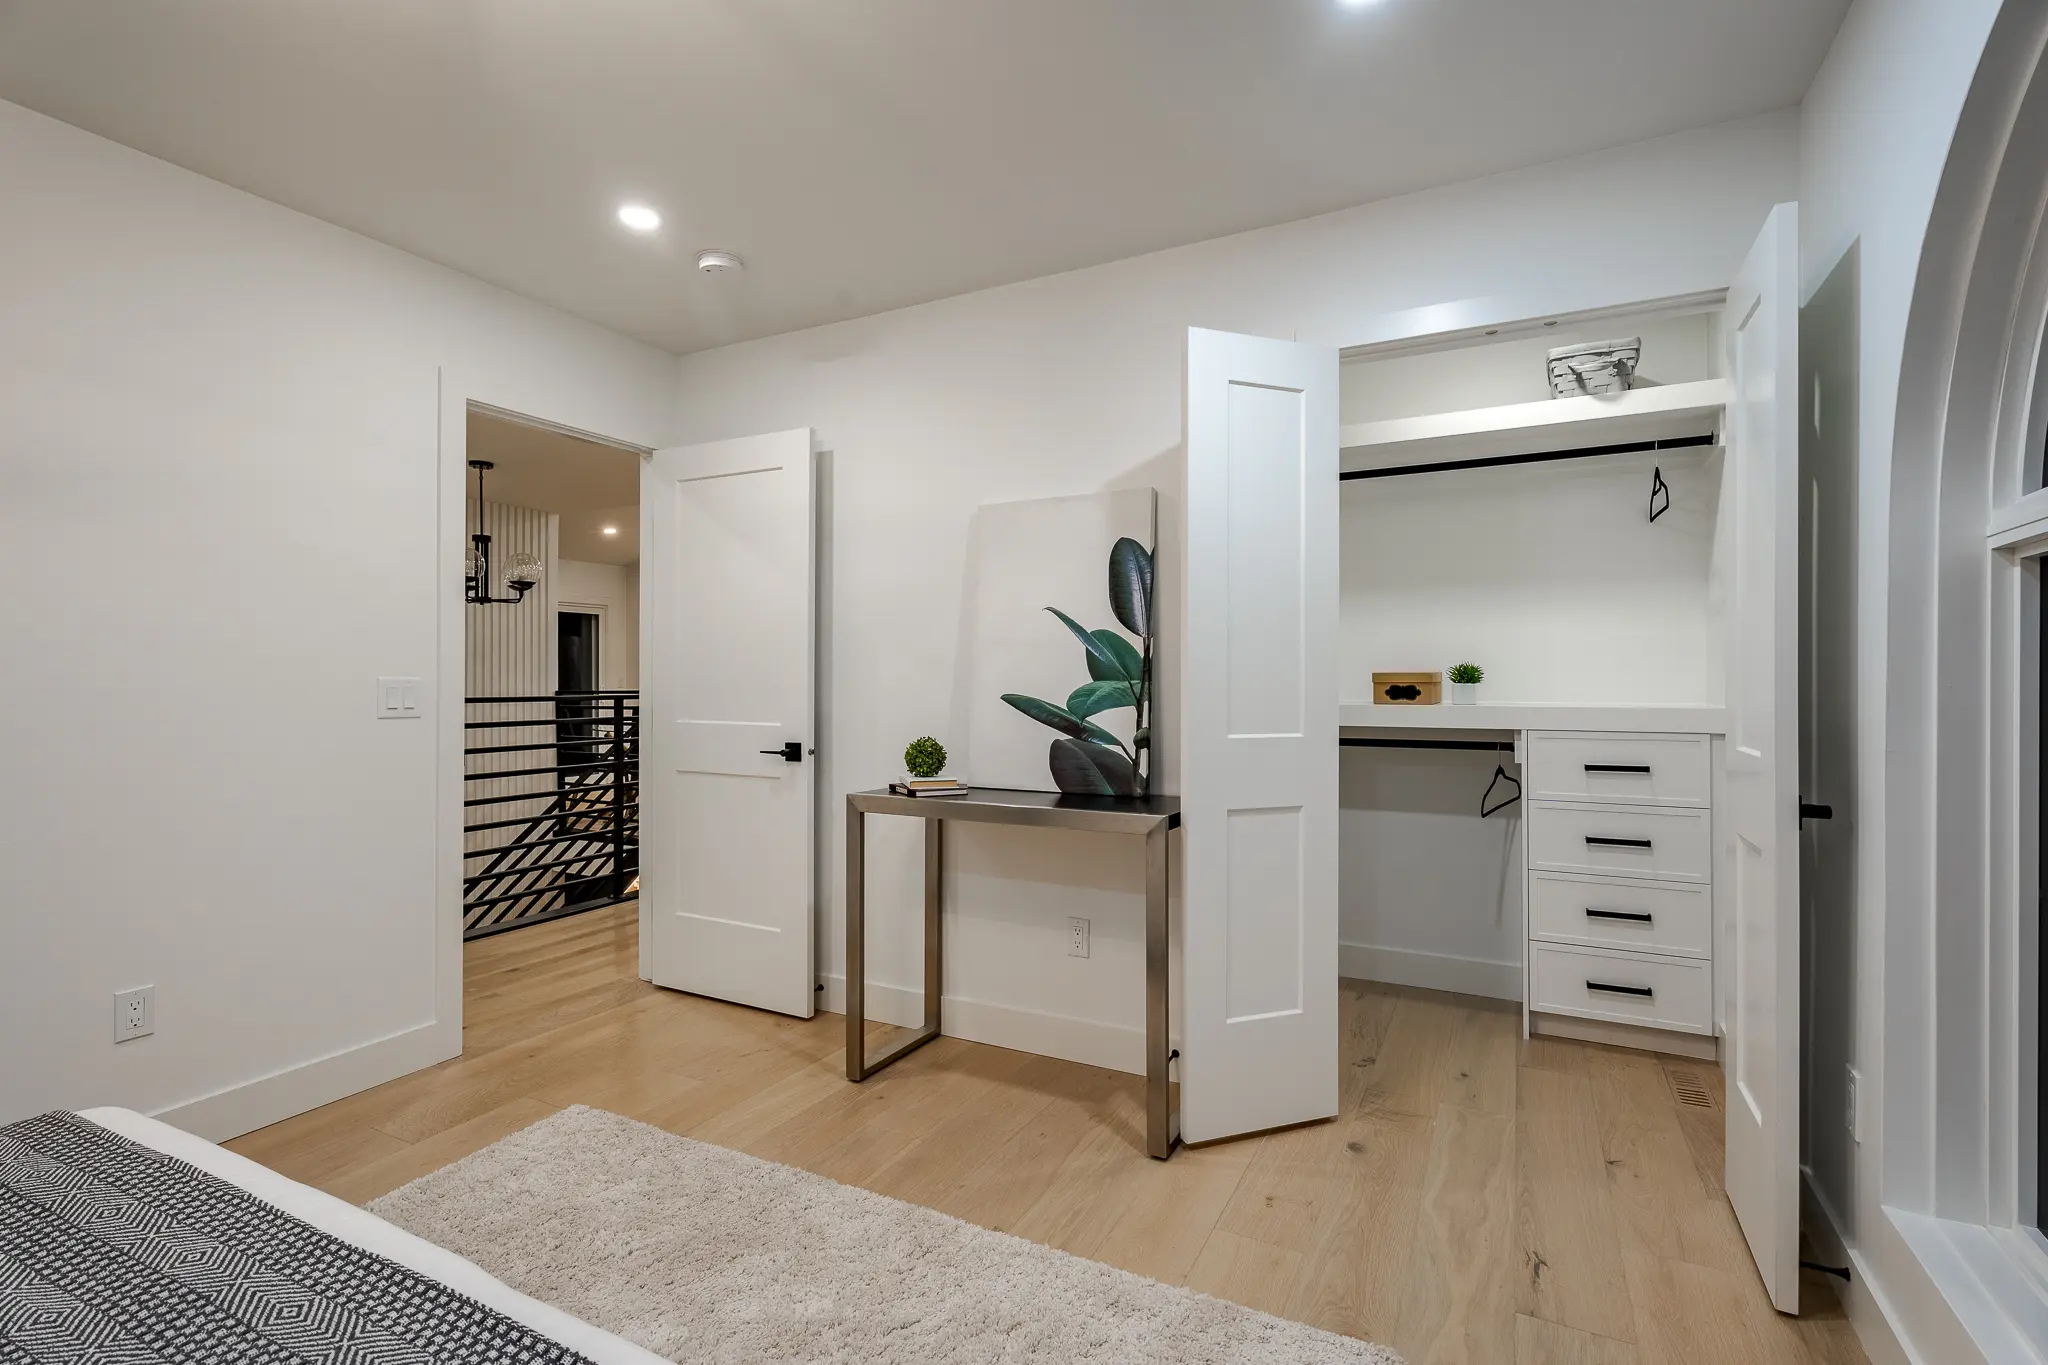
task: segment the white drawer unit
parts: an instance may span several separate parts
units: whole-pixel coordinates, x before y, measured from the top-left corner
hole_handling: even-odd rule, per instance
[[[1571,1017],[1644,1029],[1711,1035],[1715,1032],[1713,883],[1715,872],[1713,746],[1707,734],[1531,732],[1526,735],[1527,1003],[1529,1013]]]
[[[1548,943],[1531,943],[1529,961],[1529,1005],[1532,1010],[1606,1020],[1643,1027],[1701,1034],[1713,1032],[1711,968],[1707,961]]]
[[[1532,799],[1690,807],[1704,809],[1711,805],[1710,743],[1705,735],[1613,735],[1561,732],[1531,734],[1527,757],[1528,796]]]
[[[1606,806],[1538,801],[1529,804],[1527,836],[1531,870],[1708,883],[1711,879],[1711,844],[1709,811],[1645,806]]]
[[[1610,948],[1675,956],[1710,958],[1712,954],[1711,891],[1704,885],[1652,880],[1573,876],[1536,870],[1529,880],[1528,931],[1531,940]]]

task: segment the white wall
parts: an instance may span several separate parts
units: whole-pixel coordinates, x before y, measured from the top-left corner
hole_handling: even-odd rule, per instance
[[[1161,577],[1170,586],[1180,575],[1182,353],[1191,324],[1341,345],[1724,288],[1772,204],[1796,195],[1796,122],[1788,112],[1353,209],[1329,216],[684,359],[677,420],[683,439],[699,440],[813,425],[826,452],[821,690],[821,956],[834,1009],[840,996],[844,792],[885,781],[910,737],[958,728],[951,706],[967,521],[978,504],[1129,485],[1161,489]],[[954,842],[948,990],[976,1004],[951,1012],[1021,1036],[1093,1038],[1084,1055],[1135,1066],[1141,1020],[1139,850],[1067,836],[987,830]],[[911,919],[920,875],[913,830],[870,821],[871,974],[886,986],[916,981]],[[1093,906],[1095,960],[1067,959],[1057,944],[1073,905]],[[1161,789],[1175,789],[1174,677],[1161,676]],[[1177,621],[1166,620],[1158,656],[1179,656]],[[1591,234],[1613,245],[1589,253]]]
[[[1930,210],[1966,92],[1999,7],[1998,0],[1857,0],[1809,94],[1801,115],[1802,285],[1806,295],[1818,288],[1852,244],[1860,243],[1859,490],[1857,513],[1860,594],[1856,606],[1857,790],[1833,798],[1838,818],[1854,821],[1856,877],[1853,941],[1838,932],[1824,946],[1828,969],[1811,977],[1815,1085],[1809,1108],[1816,1114],[1844,1114],[1845,1062],[1861,1068],[1865,1136],[1861,1145],[1821,1144],[1809,1180],[1858,1262],[1850,1307],[1866,1319],[1888,1304],[1895,1330],[1925,1360],[1965,1360],[1973,1354],[1880,1208],[1881,1203],[1922,1198],[1910,1153],[1886,1154],[1885,1146],[1925,1127],[1931,1095],[1886,1093],[1886,1048],[1916,1049],[1925,1030],[1925,1001],[1886,1000],[1886,677],[1890,491],[1902,348]],[[1853,1039],[1853,1056],[1839,1055],[1842,1039]],[[1901,1176],[1885,1189],[1888,1166]]]
[[[1486,671],[1481,694],[1487,701],[1547,704],[1722,704],[1725,690],[1720,623],[1712,600],[1723,463],[1719,449],[1706,448],[1352,481],[1341,484],[1342,530],[1340,688],[1344,702],[1370,702],[1373,671],[1440,670],[1469,659]],[[1670,509],[1652,524],[1648,511],[1653,470],[1663,471]]]
[[[568,604],[604,606],[605,610],[600,642],[599,678],[604,689],[633,690],[639,686],[639,632],[638,565],[618,565],[563,559],[557,563],[551,589],[552,600],[558,610]]]
[[[1493,786],[1496,765],[1519,781],[1523,774],[1510,752],[1345,748],[1340,759],[1339,927],[1342,971],[1347,975],[1513,1000],[1522,998],[1525,915],[1521,838],[1524,807],[1519,802],[1488,818],[1479,817],[1482,796],[1505,801],[1516,789],[1505,782]]]
[[[12,599],[0,744],[9,777],[0,898],[0,1120],[62,1105],[175,1109],[215,1137],[450,1054],[460,1042],[436,1005],[436,747],[454,717],[373,721],[373,679],[417,674],[430,701],[444,694],[437,630],[460,593],[436,540],[446,484],[439,470],[441,366],[488,381],[499,403],[650,447],[667,439],[674,392],[674,358],[9,104],[0,107],[0,572],[27,586],[56,558],[77,566],[60,597],[29,588]],[[109,1042],[112,992],[148,982],[157,988],[157,1034],[116,1048]]]

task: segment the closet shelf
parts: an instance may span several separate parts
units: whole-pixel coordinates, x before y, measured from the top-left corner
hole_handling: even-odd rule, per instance
[[[1644,388],[1608,397],[1584,396],[1350,425],[1339,430],[1344,469],[1382,468],[1502,454],[1560,450],[1694,436],[1717,429],[1730,392],[1727,379],[1713,379]]]
[[[1483,703],[1466,706],[1383,705],[1368,702],[1340,704],[1340,728],[1508,731],[1531,730],[1713,734],[1726,733],[1726,708],[1716,706],[1662,704],[1574,706],[1508,703]]]

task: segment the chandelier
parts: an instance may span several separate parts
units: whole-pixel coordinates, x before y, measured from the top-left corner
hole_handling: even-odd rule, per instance
[[[493,595],[496,584],[493,574],[490,536],[485,529],[484,473],[495,467],[492,461],[473,459],[467,463],[476,473],[476,528],[471,537],[472,548],[466,561],[465,601],[470,604],[515,604],[521,602],[543,575],[538,557],[524,551],[515,551],[507,555],[503,571],[503,583],[512,596]]]

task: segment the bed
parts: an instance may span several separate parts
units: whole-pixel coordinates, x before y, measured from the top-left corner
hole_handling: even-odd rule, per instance
[[[0,1128],[0,1365],[54,1365],[58,1362],[282,1362],[306,1358],[340,1365],[443,1362],[458,1365],[659,1365],[660,1357],[508,1287],[475,1265],[370,1214],[182,1131],[126,1109],[49,1114]]]

